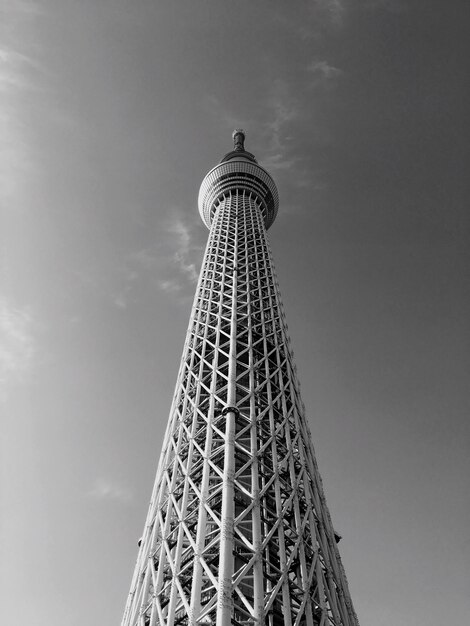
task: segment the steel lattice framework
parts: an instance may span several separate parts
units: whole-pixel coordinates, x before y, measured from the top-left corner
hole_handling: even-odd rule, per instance
[[[204,178],[199,198],[200,215],[211,229],[194,301],[168,425],[140,550],[122,626],[266,625],[271,626],[358,626],[337,546],[337,539],[328,511],[302,403],[266,230],[275,218],[278,204],[277,190],[270,176],[243,147],[244,132],[234,131],[235,149]]]

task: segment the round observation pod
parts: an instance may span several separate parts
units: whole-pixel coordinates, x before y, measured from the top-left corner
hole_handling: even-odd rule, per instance
[[[253,154],[246,151],[244,147],[245,134],[243,130],[237,128],[233,133],[234,149],[225,155],[220,163],[210,170],[203,180],[199,192],[198,205],[201,218],[207,227],[210,228],[213,216],[220,202],[235,192],[240,192],[256,198],[260,205],[267,230],[274,221],[278,210],[279,202],[278,192],[274,181],[265,169],[258,164]]]

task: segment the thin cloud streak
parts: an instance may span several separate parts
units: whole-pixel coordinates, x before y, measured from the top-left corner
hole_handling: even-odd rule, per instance
[[[191,259],[191,255],[196,248],[192,244],[191,230],[188,226],[178,215],[168,229],[169,234],[174,236],[177,249],[174,255],[174,259],[181,271],[191,283],[196,283],[198,278],[198,274],[196,270],[196,265]]]
[[[132,494],[130,490],[112,481],[105,478],[97,478],[92,488],[87,495],[93,499],[101,501],[114,501],[125,504],[129,503],[132,499]]]
[[[0,115],[0,123],[3,133],[0,151],[0,194],[7,207],[16,203],[17,197],[27,185],[25,180],[36,168],[32,155],[28,128],[24,122],[29,116],[22,115],[23,109],[39,91],[38,75],[43,75],[47,72],[37,59],[24,52],[24,30],[41,12],[36,3],[14,1],[7,2],[2,12],[5,26],[2,33],[4,42],[0,52],[0,92],[1,96]]]
[[[181,285],[175,280],[159,280],[158,283],[159,289],[167,293],[176,293],[180,291],[181,287]]]
[[[307,70],[313,75],[315,79],[320,80],[325,80],[327,81],[331,79],[339,76],[343,73],[340,69],[333,66],[324,60],[315,60],[308,66]]]
[[[287,170],[292,170],[297,162],[297,158],[289,153],[288,139],[289,135],[289,125],[293,123],[300,115],[299,103],[287,81],[280,79],[275,80],[265,105],[267,121],[264,127],[264,134],[266,138],[267,146],[266,155],[263,159],[263,165],[272,171]]]
[[[154,246],[143,248],[128,255],[122,273],[122,280],[123,284],[118,293],[113,296],[114,305],[124,310],[127,306],[134,286],[145,276],[150,277],[158,289],[169,294],[175,294],[193,290],[194,286],[198,279],[198,272],[197,265],[202,256],[202,246],[195,243],[192,225],[179,211],[174,209],[173,214],[162,229],[163,233],[160,238]]]
[[[302,149],[307,131],[310,144],[323,146],[330,141],[330,130],[324,123],[324,111],[334,94],[337,85],[343,74],[343,70],[335,66],[326,59],[316,57],[299,69],[297,75],[279,77],[272,82],[264,104],[266,122],[264,124],[263,135],[266,148],[262,161],[263,166],[277,176],[278,183],[281,187],[284,183],[297,190],[307,187],[318,189],[324,189],[328,186],[321,168],[318,167],[318,163],[308,162]],[[300,80],[302,88],[298,89]]]
[[[31,312],[27,307],[19,308],[14,306],[4,298],[0,302],[0,398],[4,400],[7,396],[10,383],[15,382],[24,382],[30,373],[35,353],[35,345],[32,331],[34,323]]]
[[[344,17],[346,6],[346,0],[321,0],[316,4],[319,4],[322,9],[326,10],[330,18],[332,23],[338,26],[342,25]]]
[[[280,150],[284,147],[284,141],[283,132],[286,125],[296,119],[299,115],[299,103],[297,99],[294,95],[294,91],[290,89],[288,83],[281,79],[277,79],[274,83],[273,89],[267,103],[268,108],[271,112],[271,118],[267,125],[267,130],[272,138],[272,145]]]
[[[299,39],[303,41],[314,40],[321,40],[325,35],[325,31],[333,29],[339,29],[343,27],[346,19],[347,7],[348,0],[314,0],[306,4],[306,9],[302,14],[302,18],[300,21],[297,14],[287,10],[278,13],[273,17]]]

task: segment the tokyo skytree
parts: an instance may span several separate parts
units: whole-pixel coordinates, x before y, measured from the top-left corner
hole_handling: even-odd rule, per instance
[[[234,149],[209,171],[201,184],[198,203],[201,218],[210,231],[194,300],[165,438],[122,626],[358,626],[337,544],[340,538],[332,526],[302,401],[277,280],[266,232],[276,218],[279,202],[274,180],[244,147],[245,135],[241,129],[233,131]]]

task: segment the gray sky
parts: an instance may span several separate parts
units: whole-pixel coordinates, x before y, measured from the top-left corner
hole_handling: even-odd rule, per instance
[[[466,624],[470,613],[469,482],[469,231],[465,100],[469,90],[467,2],[385,0],[249,1],[3,0],[1,40],[2,295],[0,303],[2,428],[1,623],[41,626],[115,626],[122,615],[148,505],[207,231],[197,216],[197,191],[204,175],[230,148],[233,127],[246,129],[246,146],[277,181],[282,205],[270,237],[312,433],[334,523],[343,538],[340,547],[361,626]]]

